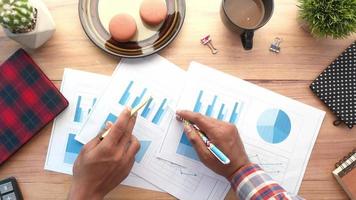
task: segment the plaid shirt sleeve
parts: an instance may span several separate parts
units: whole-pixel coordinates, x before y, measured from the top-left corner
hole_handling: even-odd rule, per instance
[[[287,199],[296,200],[301,200],[302,198],[298,196],[293,196],[289,194],[276,182],[265,172],[257,165],[252,163],[245,166],[240,169],[236,172],[234,174],[230,179],[231,185],[239,199],[242,200],[248,199],[249,200],[283,200]]]

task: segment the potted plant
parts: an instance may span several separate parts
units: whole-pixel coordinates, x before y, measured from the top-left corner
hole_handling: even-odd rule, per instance
[[[26,47],[34,49],[39,47],[43,45],[47,40],[49,40],[55,31],[55,25],[52,17],[48,9],[45,5],[41,0],[0,0],[0,25],[2,25],[4,29],[5,34],[10,38],[16,41],[22,45]]]
[[[302,24],[302,27],[310,31],[313,36],[321,38],[327,37],[331,37],[335,39],[342,38],[349,36],[356,31],[356,0],[299,0],[299,12],[298,17]]]

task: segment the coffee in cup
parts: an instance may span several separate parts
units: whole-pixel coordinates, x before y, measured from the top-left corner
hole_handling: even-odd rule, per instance
[[[273,0],[222,0],[221,16],[222,20],[226,26],[236,32],[240,33],[241,40],[244,48],[247,50],[252,49],[253,43],[253,39],[254,31],[259,28],[266,24],[272,15],[273,11]]]
[[[254,29],[262,22],[265,11],[262,0],[226,0],[225,3],[226,9],[226,13],[234,24],[246,29]]]

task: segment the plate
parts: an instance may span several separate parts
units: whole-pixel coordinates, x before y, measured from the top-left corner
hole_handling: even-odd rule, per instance
[[[79,15],[82,26],[86,34],[95,45],[104,51],[115,56],[129,58],[135,58],[147,56],[157,52],[169,45],[176,37],[181,29],[184,21],[185,13],[185,0],[165,0],[168,10],[167,18],[159,26],[151,27],[143,23],[139,16],[139,6],[142,0],[79,0]],[[135,18],[138,28],[138,32],[132,40],[128,42],[118,42],[111,38],[108,29],[108,24],[111,18],[115,15],[123,12],[129,14]]]

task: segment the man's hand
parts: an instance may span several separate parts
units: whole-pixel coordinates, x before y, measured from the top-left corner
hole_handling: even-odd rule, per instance
[[[249,163],[249,161],[243,145],[238,133],[237,129],[235,125],[220,121],[210,118],[204,116],[198,113],[194,113],[189,111],[178,111],[177,115],[195,124],[204,132],[211,142],[217,146],[230,160],[230,164],[225,165],[220,162],[207,148],[203,141],[192,126],[187,126],[183,127],[188,138],[194,147],[200,159],[204,164],[215,172],[227,178],[228,178],[235,172],[243,166]]]
[[[138,152],[140,145],[136,137],[132,135],[133,128],[136,120],[136,116],[130,118],[131,111],[127,107],[121,114],[114,125],[112,125],[110,133],[100,142],[99,135],[84,146],[75,162],[73,170],[73,181],[70,193],[69,194],[69,199],[103,199],[104,196],[124,180],[128,175],[134,163],[134,155]]]

